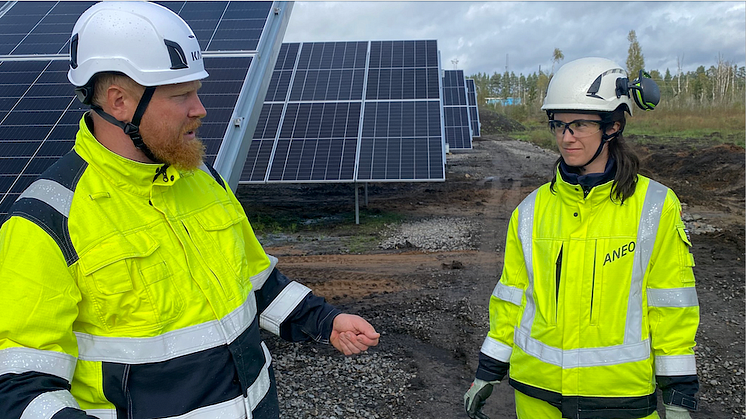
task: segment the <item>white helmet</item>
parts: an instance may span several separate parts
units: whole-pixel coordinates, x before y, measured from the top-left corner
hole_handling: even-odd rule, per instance
[[[143,86],[154,86],[199,80],[207,77],[199,44],[190,27],[175,13],[163,6],[143,1],[103,1],[88,8],[79,18],[73,28],[70,45],[70,67],[67,77],[73,85],[81,87],[87,84],[97,72],[122,72]]]
[[[542,108],[549,113],[574,110],[581,111],[611,112],[621,105],[626,106],[626,110],[632,115],[632,101],[628,92],[628,78],[627,73],[623,68],[612,61],[604,58],[590,57],[575,60],[567,63],[561,67],[550,81]],[[623,79],[618,86],[617,79]]]

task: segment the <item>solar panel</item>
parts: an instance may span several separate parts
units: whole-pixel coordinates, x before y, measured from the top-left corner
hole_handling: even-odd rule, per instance
[[[444,147],[440,106],[439,66],[436,41],[366,41],[350,42],[289,43],[282,45],[241,179],[241,183],[282,182],[336,182],[383,181],[444,180]]]
[[[472,135],[467,98],[467,94],[465,78],[462,70],[445,70],[443,78],[443,105],[446,140],[450,149],[472,149],[471,141]]]
[[[466,79],[467,92],[469,113],[473,137],[481,137],[481,130],[477,103],[475,82],[474,79]]]
[[[68,60],[66,55],[70,33],[79,15],[95,2],[14,2],[0,8],[0,140],[4,141],[0,153],[0,222],[4,218],[13,202],[32,181],[72,147],[80,118],[88,108],[75,99],[73,87],[67,79]],[[245,84],[265,24],[273,6],[273,2],[161,2],[180,14],[195,31],[205,51],[205,67],[210,76],[203,81],[200,96],[208,114],[203,120],[199,133],[206,147],[206,161],[213,164],[235,117],[235,109],[242,96],[247,96]],[[209,54],[231,50],[229,54]],[[254,77],[265,77],[262,73]]]

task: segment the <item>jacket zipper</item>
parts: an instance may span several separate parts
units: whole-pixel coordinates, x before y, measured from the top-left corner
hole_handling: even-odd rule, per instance
[[[122,382],[122,389],[125,395],[125,399],[127,404],[127,415],[128,419],[134,419],[133,406],[132,399],[129,388],[128,383],[131,369],[131,365],[127,364],[124,367]]]
[[[554,323],[557,324],[558,314],[558,308],[559,304],[558,303],[560,288],[561,268],[562,262],[563,246],[561,246],[556,262],[556,271],[555,280],[556,284],[555,293],[555,313]]]

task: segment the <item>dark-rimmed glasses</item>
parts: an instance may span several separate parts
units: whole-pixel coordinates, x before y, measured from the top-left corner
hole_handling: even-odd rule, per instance
[[[566,130],[569,130],[571,134],[577,138],[581,138],[595,134],[601,130],[602,126],[602,120],[594,120],[578,119],[566,123],[559,120],[549,120],[549,130],[557,137],[563,137]]]

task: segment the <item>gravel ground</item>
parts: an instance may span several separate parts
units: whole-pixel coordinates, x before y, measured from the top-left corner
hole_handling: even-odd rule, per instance
[[[326,418],[331,419],[354,418],[390,418],[400,405],[406,401],[407,390],[410,386],[409,382],[417,375],[408,371],[405,360],[386,353],[371,350],[353,357],[345,357],[329,347],[321,347],[314,343],[290,343],[275,339],[269,339],[274,343],[273,362],[278,384],[278,395],[282,419]]]
[[[477,236],[481,228],[480,224],[464,218],[448,217],[436,218],[388,226],[387,236],[379,246],[383,249],[394,249],[411,248],[431,252],[445,251],[474,250],[477,242]]]

